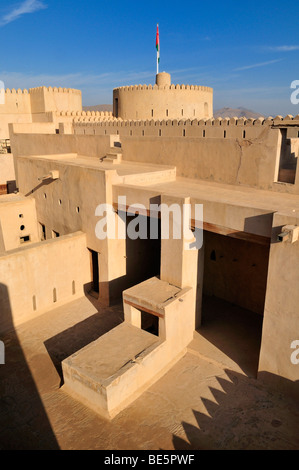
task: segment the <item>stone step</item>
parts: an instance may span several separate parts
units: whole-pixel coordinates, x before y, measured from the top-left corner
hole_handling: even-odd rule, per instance
[[[120,164],[122,160],[122,153],[114,152],[108,152],[105,161],[108,162],[115,164]]]

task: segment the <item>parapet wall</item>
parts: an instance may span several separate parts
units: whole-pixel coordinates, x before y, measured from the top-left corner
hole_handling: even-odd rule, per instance
[[[4,104],[0,104],[0,120],[3,114],[31,114],[31,108],[30,95],[27,89],[22,90],[18,89],[19,90],[13,89],[11,90],[6,88],[5,93],[5,100]]]
[[[283,119],[280,115],[275,118],[270,117],[266,119],[262,118],[257,119],[235,118],[225,118],[193,120],[142,120],[138,121],[114,119],[103,121],[97,116],[74,117],[74,134],[98,135],[117,134],[122,136],[143,137],[192,137],[197,138],[242,139],[250,139],[257,138],[266,127],[288,125],[299,126],[299,115],[294,118],[290,115]]]
[[[68,111],[72,110],[76,112],[77,111],[82,111],[82,95],[80,90],[70,89],[64,88],[48,87],[50,88],[42,87],[30,89],[31,106],[31,110],[32,114],[39,113],[44,113],[52,111]]]
[[[113,92],[113,112],[114,116],[124,119],[134,119],[138,120],[155,119],[167,119],[188,118],[192,119],[211,118],[213,115],[213,89],[208,87],[188,85],[167,85],[163,86],[153,85],[139,85],[116,88]]]

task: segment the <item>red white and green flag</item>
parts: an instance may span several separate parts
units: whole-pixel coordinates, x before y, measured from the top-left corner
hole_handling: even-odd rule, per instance
[[[159,30],[159,25],[157,25],[156,43],[157,57],[157,73],[159,73],[160,54],[160,47]]]

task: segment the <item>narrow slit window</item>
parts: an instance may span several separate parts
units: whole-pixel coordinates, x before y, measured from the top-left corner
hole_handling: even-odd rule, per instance
[[[53,303],[56,303],[57,301],[57,291],[55,287],[53,290]]]

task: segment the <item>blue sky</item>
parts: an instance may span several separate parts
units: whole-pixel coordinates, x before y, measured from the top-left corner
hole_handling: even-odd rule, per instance
[[[291,82],[299,79],[299,7],[294,1],[263,0],[189,1],[154,1],[149,2],[89,0],[26,0],[14,1],[0,0],[0,38],[2,46],[2,59],[0,67],[0,78],[7,88],[27,88],[44,85],[77,88],[82,90],[84,105],[112,103],[112,90],[117,86],[154,83],[156,70],[155,34],[157,21],[160,26],[161,58],[160,70],[170,72],[174,83],[204,85],[214,87],[214,108],[243,106],[268,115],[299,114],[299,105],[290,104]]]

